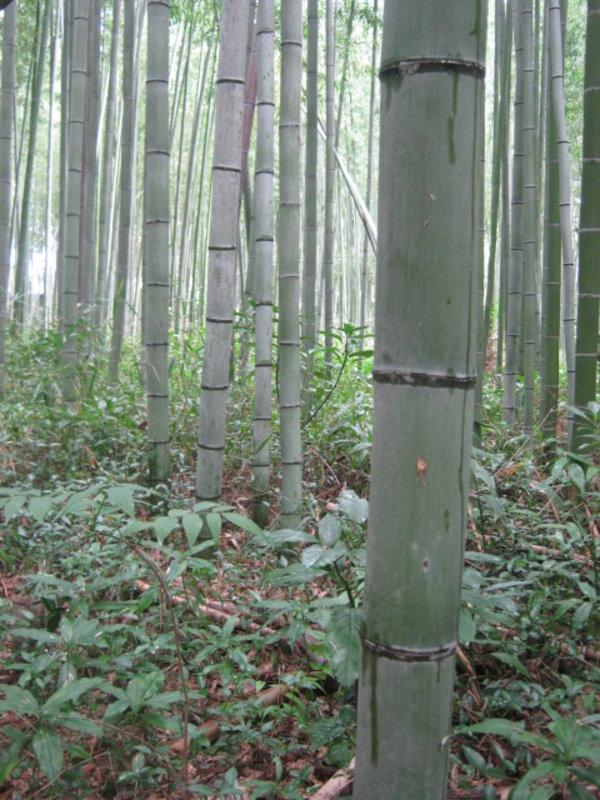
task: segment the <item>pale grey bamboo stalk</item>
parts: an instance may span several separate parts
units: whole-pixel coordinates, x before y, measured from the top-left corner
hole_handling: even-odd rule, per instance
[[[120,185],[118,251],[114,290],[112,337],[108,372],[110,381],[114,382],[118,375],[120,358],[125,326],[125,309],[131,258],[131,227],[134,181],[134,77],[135,12],[134,0],[124,0],[123,59],[122,92],[122,109],[120,140],[121,144],[121,160],[119,181]]]
[[[501,166],[506,108],[506,83],[504,77],[510,58],[510,40],[506,41],[505,5],[503,0],[495,0],[495,39],[496,45],[494,85],[495,89],[494,108],[495,108],[493,134],[490,215],[490,235],[483,328],[484,342],[484,364],[489,339],[496,273],[497,252],[501,181]]]
[[[99,131],[100,107],[100,33],[101,26],[100,9],[100,0],[91,0],[89,26],[89,41],[87,105],[87,117],[85,137],[85,224],[84,255],[81,266],[82,274],[82,310],[88,313],[91,311],[94,300],[94,288],[97,258],[96,215],[98,192],[97,148]]]
[[[377,246],[377,232],[375,223],[371,214],[345,162],[338,149],[334,149],[334,155],[336,164],[349,192],[353,199],[357,212],[359,215],[369,239],[370,244],[374,254],[376,254]],[[326,132],[322,122],[318,120],[317,130],[323,141],[326,142]]]
[[[148,417],[147,437],[149,462],[148,466],[149,478],[152,483],[168,482],[170,474],[170,448],[168,367],[169,351],[169,252],[170,194],[169,188],[170,168],[169,105],[169,48],[170,0],[149,0],[147,12],[148,33],[146,91],[144,203],[145,211],[144,283],[146,288],[146,321],[144,335],[146,358],[146,380],[148,403]]]
[[[536,286],[538,227],[536,216],[537,201],[536,190],[536,110],[534,86],[533,37],[533,13],[532,0],[520,0],[522,17],[524,100],[523,127],[524,159],[524,189],[523,193],[524,209],[523,269],[524,359],[524,411],[523,430],[526,435],[532,435],[535,416],[535,376],[537,340],[536,331],[537,296]]]
[[[306,127],[304,197],[304,236],[303,259],[302,304],[302,348],[304,356],[305,375],[304,382],[305,390],[303,395],[305,408],[309,407],[311,394],[309,390],[313,372],[313,351],[316,344],[316,282],[318,246],[317,241],[317,208],[318,112],[318,47],[319,31],[318,0],[308,0],[307,7],[306,97]]]
[[[347,82],[347,76],[353,26],[356,8],[356,0],[351,0],[346,29],[346,37],[344,45],[344,52],[341,75],[337,114],[335,122],[335,147],[339,147],[344,98],[345,100],[345,90]]]
[[[194,320],[204,320],[205,310],[205,305],[207,242],[206,226],[201,224],[202,219],[209,219],[211,211],[212,181],[205,181],[207,162],[207,154],[213,146],[214,92],[209,92],[207,99],[200,171],[196,218],[194,228],[194,238],[195,242],[193,264],[193,289],[192,296],[195,301],[192,305],[192,309],[198,309]],[[218,48],[214,48],[215,55],[212,59],[210,85],[214,85],[216,72]],[[196,290],[196,281],[199,285]]]
[[[30,255],[30,221],[33,174],[39,115],[42,100],[46,55],[50,24],[50,15],[52,0],[44,0],[43,13],[38,31],[39,39],[36,56],[31,97],[31,110],[29,120],[29,137],[21,209],[15,283],[14,314],[15,321],[22,325],[25,320],[25,311],[27,306],[28,278]]]
[[[280,204],[278,230],[279,290],[279,392],[282,474],[281,499],[281,522],[285,528],[297,528],[301,519],[302,488],[300,372],[299,277],[300,239],[300,147],[301,125],[300,114],[302,71],[302,0],[283,0],[281,8],[281,97],[279,135],[280,191]]]
[[[269,519],[272,383],[272,360],[274,235],[274,199],[273,194],[274,172],[274,63],[275,13],[273,0],[260,0],[258,8],[257,31],[258,82],[257,87],[257,122],[254,197],[255,269],[255,370],[253,445],[253,517],[258,524],[265,527]]]
[[[203,500],[219,499],[221,495],[226,428],[226,417],[233,322],[240,180],[241,176],[243,109],[246,67],[246,46],[248,11],[248,0],[224,0],[220,26],[220,44],[215,101],[215,123],[209,251],[205,322],[206,330],[202,376],[197,447],[196,497]]]
[[[511,194],[510,255],[510,266],[507,284],[507,307],[503,407],[503,416],[505,423],[514,424],[517,418],[516,399],[516,386],[519,364],[519,346],[521,327],[521,309],[523,285],[523,164],[524,160],[523,143],[523,56],[521,8],[517,0],[513,3],[513,33],[515,45],[515,69],[512,188]]]
[[[561,242],[556,122],[551,106],[552,79],[546,81],[547,106],[546,151],[545,199],[544,204],[544,230],[542,300],[542,344],[540,366],[540,425],[547,444],[556,437],[559,394],[560,331],[561,299]],[[551,60],[546,58],[546,71],[551,72]]]
[[[562,249],[563,295],[563,323],[567,380],[567,403],[572,406],[574,402],[575,388],[575,261],[573,252],[570,190],[571,176],[565,105],[563,71],[563,57],[560,0],[550,0],[548,16],[549,34],[549,52],[551,67],[552,97],[552,109],[556,127],[559,191],[559,207]]]
[[[507,311],[508,280],[511,256],[510,243],[510,187],[509,146],[511,95],[512,76],[511,72],[512,58],[513,23],[512,0],[507,0],[505,11],[505,51],[506,57],[505,70],[503,76],[505,100],[505,111],[502,156],[502,210],[500,260],[500,269],[498,315],[498,332],[496,366],[497,373],[501,373],[503,369],[505,349],[505,335]]]
[[[325,229],[323,259],[323,265],[325,281],[325,294],[324,298],[325,312],[325,361],[329,374],[331,370],[333,339],[334,311],[334,212],[335,168],[334,157],[335,135],[334,87],[335,75],[334,25],[333,0],[326,0],[326,168],[325,191]]]
[[[367,183],[365,201],[366,208],[370,211],[373,179],[374,122],[375,110],[375,97],[378,37],[378,26],[377,21],[373,24],[371,59],[371,78],[369,112],[369,128],[367,152]],[[369,244],[368,235],[365,230],[364,237],[360,286],[360,325],[363,329],[368,323],[367,313],[369,308],[368,297],[368,283],[367,279],[368,273]],[[378,0],[374,0],[373,13],[376,20],[378,13]]]
[[[16,18],[16,2],[12,2],[4,11],[2,45],[2,67],[0,91],[0,399],[5,397],[6,373],[5,369],[8,304],[8,289],[10,269],[10,225],[12,200],[13,156],[13,140],[15,87],[16,81],[15,66]]]
[[[102,167],[100,191],[99,232],[98,270],[96,288],[96,322],[98,326],[103,326],[106,322],[108,311],[108,290],[107,279],[110,248],[110,229],[111,189],[115,183],[113,179],[115,171],[113,166],[114,150],[113,144],[118,70],[118,60],[120,37],[120,24],[122,0],[114,0],[113,7],[109,76],[106,118],[103,147]]]
[[[53,184],[54,138],[55,92],[58,33],[59,26],[58,11],[61,0],[57,0],[57,14],[55,19],[52,5],[50,15],[51,42],[50,59],[49,92],[49,108],[47,160],[46,177],[46,206],[44,240],[45,257],[43,291],[42,320],[43,329],[46,330],[49,319],[50,258],[52,232],[51,231]]]
[[[72,26],[72,49],[69,112],[65,247],[65,264],[63,288],[63,348],[62,352],[63,374],[62,388],[64,400],[73,404],[77,398],[76,375],[76,338],[79,264],[82,254],[80,250],[80,235],[82,169],[83,139],[85,131],[85,100],[87,77],[88,45],[88,18],[90,6],[89,0],[74,0]]]
[[[193,37],[194,25],[192,21],[188,27],[187,46],[182,81],[183,85],[182,108],[177,159],[177,165],[171,238],[171,288],[170,293],[171,297],[170,304],[174,311],[174,329],[177,334],[179,329],[182,277],[182,264],[178,258],[177,247],[180,199],[184,156],[184,137],[186,125],[189,79],[189,69],[191,54],[191,48]]]
[[[58,225],[57,244],[57,255],[55,277],[55,309],[54,318],[60,323],[62,319],[63,291],[65,263],[66,202],[67,186],[68,150],[68,108],[71,48],[70,43],[70,16],[71,0],[58,0],[59,9],[64,9],[61,19],[62,27],[61,78],[61,98],[60,102],[61,114],[60,130],[59,193]]]
[[[183,216],[181,226],[180,249],[180,267],[186,276],[186,288],[185,295],[189,303],[193,305],[194,301],[190,288],[192,271],[189,262],[189,248],[191,235],[189,218],[191,205],[192,191],[195,185],[195,170],[198,136],[200,129],[200,117],[204,102],[207,79],[213,48],[213,40],[211,37],[206,44],[202,68],[199,73],[191,138],[189,149]]]
[[[185,52],[186,34],[188,29],[189,21],[186,15],[183,26],[178,26],[174,43],[172,49],[173,54],[178,53],[176,77],[172,89],[172,98],[170,120],[170,145],[173,145],[180,106],[182,73],[183,64]]]

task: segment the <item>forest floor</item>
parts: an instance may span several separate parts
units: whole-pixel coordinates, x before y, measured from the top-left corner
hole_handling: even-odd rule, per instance
[[[302,532],[278,531],[275,516],[264,532],[251,522],[251,478],[247,456],[251,435],[252,404],[245,373],[238,374],[232,393],[225,489],[222,505],[196,503],[193,492],[196,371],[175,342],[176,368],[172,376],[173,472],[168,495],[144,488],[144,400],[135,360],[130,356],[118,387],[105,386],[100,367],[90,358],[80,376],[82,400],[75,412],[59,403],[58,341],[42,334],[18,341],[9,351],[9,384],[0,419],[0,798],[134,798],[233,797],[247,800],[331,798],[350,794],[354,751],[360,615],[368,509],[370,414],[369,354],[362,339],[345,334],[332,384],[315,381],[314,416],[304,427],[306,511]],[[583,457],[567,453],[560,440],[551,448],[501,425],[501,393],[491,377],[485,388],[483,439],[473,456],[450,762],[448,798],[517,800],[600,798],[600,564],[600,447]]]

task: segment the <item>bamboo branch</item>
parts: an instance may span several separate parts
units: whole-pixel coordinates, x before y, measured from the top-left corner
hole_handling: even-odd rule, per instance
[[[348,766],[339,770],[333,775],[331,779],[324,784],[313,797],[313,800],[337,800],[337,798],[344,796],[349,796],[353,782],[355,761],[354,757]]]

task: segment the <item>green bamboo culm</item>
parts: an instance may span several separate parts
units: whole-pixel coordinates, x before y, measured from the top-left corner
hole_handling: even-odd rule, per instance
[[[371,495],[359,692],[356,769],[354,797],[363,800],[440,800],[445,797],[454,666],[457,638],[473,415],[477,319],[476,282],[482,196],[481,126],[487,9],[485,0],[457,4],[451,15],[443,0],[385,0],[381,67],[380,176],[378,227],[374,376],[374,416]]]
[[[145,226],[144,267],[145,309],[144,344],[146,352],[146,375],[148,406],[147,442],[148,446],[148,477],[152,484],[168,482],[170,473],[170,439],[168,370],[169,356],[169,244],[170,202],[169,191],[170,151],[167,122],[169,115],[169,44],[170,0],[149,0],[147,11],[148,40],[147,53],[144,200]]]

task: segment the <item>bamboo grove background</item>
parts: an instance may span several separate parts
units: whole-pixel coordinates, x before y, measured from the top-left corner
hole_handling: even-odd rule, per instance
[[[232,27],[217,2],[21,1],[8,5],[2,17],[2,150],[0,358],[6,337],[19,327],[44,326],[61,332],[64,401],[77,403],[78,363],[85,357],[77,345],[80,326],[91,326],[112,380],[117,380],[123,338],[138,337],[148,396],[149,471],[154,481],[169,479],[168,337],[205,327],[198,460],[198,498],[215,498],[221,493],[219,455],[225,448],[226,369],[235,314],[249,314],[256,323],[256,424],[253,456],[258,514],[267,492],[273,364],[279,373],[284,516],[296,525],[301,501],[300,407],[309,414],[311,361],[320,341],[331,354],[334,332],[346,324],[371,328],[376,234],[378,122],[377,72],[381,9],[376,2],[309,2],[286,39],[287,3],[256,16],[255,3],[232,4]],[[597,10],[582,0],[514,3],[498,0],[489,7],[486,107],[486,198],[480,280],[479,374],[492,369],[503,382],[505,422],[555,438],[559,401],[582,410],[596,397],[598,321],[596,83]],[[573,447],[584,444],[585,419],[569,411],[569,434]],[[278,309],[276,336],[272,339],[272,304]],[[238,56],[239,64],[228,63],[227,46]],[[560,392],[562,369],[566,370],[566,395]],[[481,400],[476,410],[476,426],[483,422]]]

